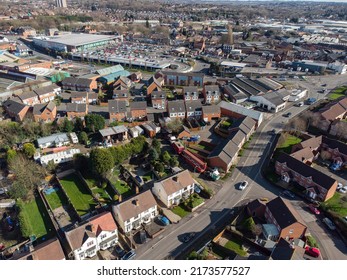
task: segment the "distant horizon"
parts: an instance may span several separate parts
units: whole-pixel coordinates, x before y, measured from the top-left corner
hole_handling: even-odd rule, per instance
[[[199,1],[206,2],[259,2],[257,1],[266,2],[313,2],[338,3],[346,3],[347,5],[347,0],[201,0]],[[195,2],[199,0],[197,0],[192,0],[192,2]]]

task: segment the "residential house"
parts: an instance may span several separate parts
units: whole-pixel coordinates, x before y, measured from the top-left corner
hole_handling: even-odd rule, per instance
[[[199,94],[198,87],[194,86],[187,86],[182,88],[182,93],[184,96],[184,100],[187,101],[194,101],[199,99]]]
[[[209,122],[214,119],[215,120],[219,119],[221,116],[221,112],[220,107],[214,104],[210,104],[212,105],[207,105],[202,107],[202,117],[204,121]]]
[[[179,118],[184,119],[186,115],[185,104],[183,100],[176,100],[174,101],[168,101],[167,105],[168,107],[168,116],[171,118]]]
[[[67,134],[65,133],[57,133],[46,137],[39,138],[36,140],[37,142],[38,147],[42,149],[53,147],[59,147],[66,146],[70,145],[70,140]]]
[[[29,106],[26,105],[15,101],[13,100],[7,100],[2,103],[2,104],[5,111],[11,119],[15,119],[14,120],[19,122],[23,121],[27,114],[29,109]]]
[[[92,91],[96,89],[97,89],[97,81],[94,79],[83,78],[71,77],[67,77],[60,83],[62,83],[62,87],[64,90],[83,91]]]
[[[71,103],[84,104],[96,104],[98,100],[98,94],[94,92],[85,92],[73,91],[70,96],[71,100]]]
[[[263,219],[265,214],[266,206],[263,202],[258,199],[255,199],[247,204],[247,212],[249,215],[250,216],[254,218]]]
[[[200,100],[197,100],[193,101],[185,101],[186,113],[186,117],[189,118],[196,118],[198,119],[202,117],[202,105]]]
[[[23,104],[31,106],[36,105],[34,104],[39,104],[40,102],[38,95],[33,91],[27,91],[29,92],[25,92],[19,95],[16,95],[21,101]]]
[[[131,73],[128,77],[132,82],[136,82],[136,83],[140,81],[142,78],[142,72],[138,71],[138,72]]]
[[[29,48],[25,45],[21,44],[17,44],[16,49],[16,54],[17,52],[19,56],[28,56],[29,54],[30,48]]]
[[[307,227],[302,220],[297,212],[289,202],[284,200],[280,197],[277,197],[267,203],[264,216],[267,224],[275,225],[278,231],[278,235],[272,235],[270,239],[276,241],[280,238],[291,240],[304,237],[307,229]],[[262,231],[265,237],[269,237],[266,232]]]
[[[112,211],[116,221],[125,234],[129,233],[133,230],[137,230],[141,228],[142,224],[149,224],[158,214],[157,204],[155,199],[151,191],[147,190],[131,198],[112,207]]]
[[[130,115],[132,119],[137,120],[143,120],[147,118],[147,112],[146,107],[147,109],[147,105],[146,101],[140,101],[138,102],[131,102],[130,107]]]
[[[108,103],[108,110],[110,122],[118,121],[122,121],[126,119],[127,110],[126,109],[126,103],[125,101],[113,100],[109,100]]]
[[[203,87],[205,75],[202,73],[191,73],[193,72],[187,73],[183,73],[167,71],[160,71],[156,73],[155,77],[157,78],[161,77],[164,79],[165,85],[169,85],[188,86],[196,86]]]
[[[334,102],[332,102],[323,107],[320,111],[321,117],[324,120],[332,122],[332,121],[336,120],[345,119],[347,115],[347,97],[346,97]]]
[[[128,78],[124,76],[120,76],[120,78],[119,76],[113,84],[113,87],[116,88],[120,88],[129,89],[131,87],[132,83],[132,81]]]
[[[212,152],[208,155],[207,160],[208,165],[212,167],[215,167],[223,169],[226,172],[236,163],[238,155],[239,149],[237,145],[232,141],[225,139],[214,148]]]
[[[53,101],[58,94],[59,96],[61,92],[61,88],[55,85],[51,85],[46,87],[38,88],[33,90],[37,95],[41,103],[48,103],[49,101]]]
[[[278,242],[273,249],[271,253],[270,259],[273,260],[304,260],[305,248],[303,247],[293,245],[293,241],[288,241],[282,238],[280,238]]]
[[[88,108],[87,104],[69,103],[66,106],[66,111],[67,117],[70,121],[71,120],[75,118],[79,118],[84,119],[88,112]]]
[[[128,105],[129,107],[129,100],[130,96],[129,91],[128,89],[124,89],[118,90],[114,89],[112,99],[114,100],[121,101],[125,101],[127,107]]]
[[[146,91],[147,95],[149,95],[153,93],[151,92],[158,91],[162,91],[162,86],[158,80],[153,76],[149,79],[148,84]]]
[[[329,154],[329,158],[335,163],[342,165],[347,163],[347,145],[344,143],[340,141],[328,138],[324,136],[322,138],[322,143],[320,149],[320,153],[324,152]]]
[[[231,131],[235,130],[239,130],[243,132],[246,135],[245,140],[248,141],[250,137],[254,132],[256,128],[256,121],[250,117],[246,116],[238,119],[234,121],[233,126],[231,129]]]
[[[205,103],[208,104],[214,103],[215,104],[220,102],[221,100],[221,93],[218,85],[204,85],[203,91],[202,91],[204,98]]]
[[[178,132],[176,138],[179,139],[186,139],[191,137],[191,135],[190,131],[186,126],[182,125],[182,127]]]
[[[281,180],[287,183],[293,182],[297,183],[306,189],[306,193],[310,198],[322,201],[326,201],[333,196],[336,190],[337,184],[336,180],[326,174],[319,171],[307,165],[301,161],[285,153],[281,153],[276,159],[275,169],[277,174],[281,176]]]
[[[25,247],[25,250],[15,250],[13,254],[12,260],[65,260],[65,255],[61,245],[58,239],[57,238],[53,238],[46,241],[36,246],[30,245],[29,244],[29,248]]]
[[[166,99],[167,95],[166,92],[162,91],[153,91],[151,94],[151,103],[153,108],[162,109],[166,109]]]
[[[118,231],[117,226],[110,212],[105,212],[91,218],[88,222],[77,227],[69,231],[65,232],[66,238],[71,249],[71,253],[76,260],[82,260],[86,258],[90,258],[95,256],[99,250],[105,250],[108,248],[115,246],[118,242]]]
[[[79,154],[81,153],[80,149],[67,149],[69,150],[64,150],[57,152],[50,153],[48,154],[40,155],[39,160],[41,165],[45,167],[51,162],[52,162],[55,164],[65,163],[66,162],[73,161],[74,157],[75,154]]]
[[[47,104],[37,104],[33,106],[33,113],[34,121],[37,122],[51,122],[55,120],[57,113],[57,108],[56,104],[52,101],[51,101]]]
[[[194,180],[188,170],[184,170],[171,176],[154,183],[152,190],[153,194],[167,207],[172,207],[179,204],[184,200],[188,198],[194,191]]]

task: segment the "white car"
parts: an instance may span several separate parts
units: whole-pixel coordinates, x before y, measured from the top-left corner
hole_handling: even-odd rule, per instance
[[[347,193],[347,188],[345,187],[341,188],[339,188],[338,191],[339,192],[344,194]]]
[[[248,182],[246,181],[242,181],[239,185],[239,190],[243,190],[248,186]]]
[[[337,188],[338,191],[339,189],[343,188],[343,184],[342,183],[338,183]]]

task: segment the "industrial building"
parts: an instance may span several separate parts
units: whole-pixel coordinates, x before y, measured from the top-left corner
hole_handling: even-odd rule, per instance
[[[36,46],[62,52],[77,52],[104,46],[115,40],[118,36],[110,35],[101,35],[73,33],[71,34],[67,34],[55,36],[45,37],[47,36],[34,37],[33,42]]]

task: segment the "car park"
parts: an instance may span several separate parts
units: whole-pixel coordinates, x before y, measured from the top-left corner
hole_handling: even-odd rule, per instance
[[[129,260],[133,259],[136,255],[136,252],[134,250],[130,250],[132,251],[128,251],[126,254],[125,253],[121,259],[124,260]]]
[[[313,214],[319,215],[320,213],[319,209],[312,204],[311,205],[310,203],[309,208]]]
[[[239,185],[239,190],[243,190],[248,186],[248,182],[246,181],[242,181]]]
[[[336,228],[336,227],[332,221],[328,218],[324,218],[323,221],[328,227],[330,230],[335,230]]]
[[[306,254],[311,256],[317,258],[320,256],[320,250],[317,248],[308,246],[305,248],[305,252]]]

